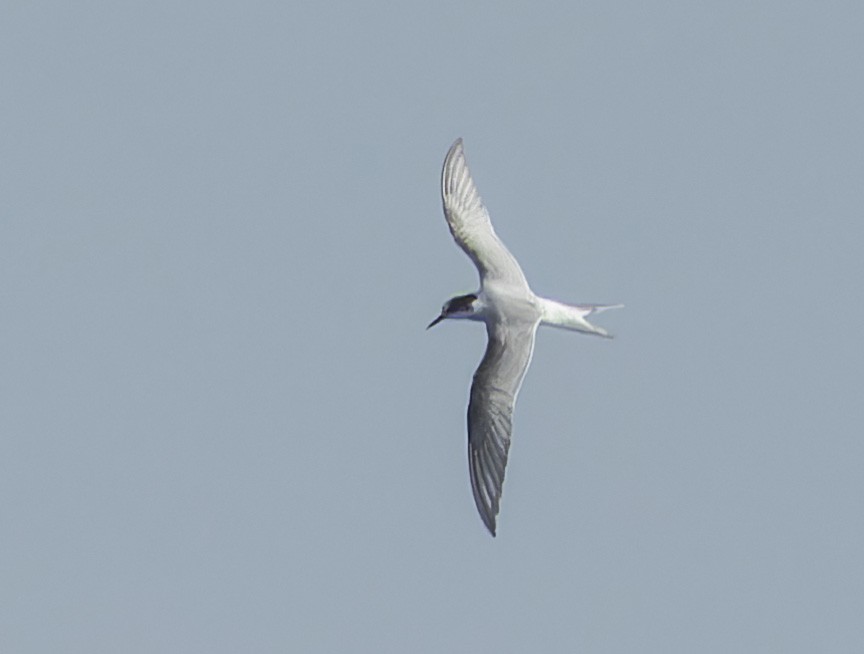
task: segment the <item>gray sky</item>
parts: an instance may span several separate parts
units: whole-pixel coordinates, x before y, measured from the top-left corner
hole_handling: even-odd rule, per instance
[[[864,650],[864,462],[861,324],[864,175],[864,10],[859,2],[472,3],[428,3],[115,3],[7,2],[0,21],[0,621],[2,652],[736,652],[848,652]],[[465,449],[466,392],[486,339],[479,324],[453,323],[423,331],[448,296],[476,289],[476,272],[451,240],[440,209],[438,175],[445,152],[458,135],[497,229],[539,293],[574,302],[624,302],[628,308],[597,319],[618,337],[611,341],[542,329],[520,399],[497,540],[485,533],[470,496]]]

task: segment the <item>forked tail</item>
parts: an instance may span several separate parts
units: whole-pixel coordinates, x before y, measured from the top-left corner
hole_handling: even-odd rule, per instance
[[[613,338],[606,330],[590,323],[586,320],[587,316],[610,309],[621,308],[623,304],[607,305],[584,304],[576,305],[569,305],[545,298],[539,298],[541,303],[542,311],[541,323],[559,328],[597,335],[607,338]]]

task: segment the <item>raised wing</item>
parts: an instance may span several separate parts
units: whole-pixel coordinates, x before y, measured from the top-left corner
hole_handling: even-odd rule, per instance
[[[528,288],[526,279],[517,261],[495,234],[488,214],[469,171],[463,150],[461,137],[451,147],[445,159],[442,174],[442,196],[445,215],[453,238],[474,263],[480,273],[481,283],[488,278],[498,280]]]
[[[488,321],[487,325],[488,343],[486,351],[472,383],[468,413],[468,451],[470,476],[475,502],[481,518],[488,529],[495,537],[496,523],[511,438],[513,410],[522,381],[531,359],[538,322]]]

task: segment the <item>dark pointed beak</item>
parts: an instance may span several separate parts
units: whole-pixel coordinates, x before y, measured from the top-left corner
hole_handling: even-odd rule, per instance
[[[440,322],[445,318],[444,314],[441,314],[427,326],[427,330],[429,329]]]

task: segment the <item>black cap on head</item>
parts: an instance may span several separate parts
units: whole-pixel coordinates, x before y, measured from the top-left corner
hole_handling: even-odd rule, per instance
[[[450,315],[456,313],[471,313],[473,303],[478,299],[474,293],[455,297],[448,301],[443,307],[440,315],[427,326],[427,330],[440,322]]]
[[[452,298],[446,305],[448,313],[453,313],[470,311],[473,304],[477,299],[476,294],[469,294]]]

